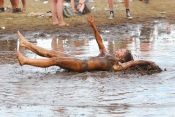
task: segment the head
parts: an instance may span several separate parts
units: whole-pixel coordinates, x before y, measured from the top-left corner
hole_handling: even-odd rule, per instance
[[[126,49],[117,49],[119,50],[115,51],[114,56],[117,60],[123,63],[126,62],[133,60],[133,57],[130,51]]]

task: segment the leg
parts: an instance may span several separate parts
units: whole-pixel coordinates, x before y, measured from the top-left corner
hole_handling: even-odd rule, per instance
[[[78,15],[82,15],[85,5],[86,4],[82,4],[80,8],[78,10]]]
[[[12,7],[12,13],[16,13],[21,12],[21,9],[19,7],[19,0],[10,0]]]
[[[26,57],[22,55],[19,51],[15,50],[15,53],[18,59],[19,63],[21,66],[24,65],[29,65],[41,67],[48,67],[54,65],[53,63],[53,59],[52,58],[46,59],[31,59]]]
[[[23,9],[22,7],[22,12],[25,12],[26,10],[26,0],[20,0],[22,1]]]
[[[82,15],[85,5],[86,0],[79,0],[79,2],[77,6],[78,14],[81,15]]]
[[[129,6],[129,0],[124,0],[124,2],[126,10],[126,18],[128,19],[132,19],[132,17],[130,13]]]
[[[26,47],[27,48],[37,54],[44,57],[50,57],[48,58],[59,56],[65,57],[63,56],[69,56],[67,55],[62,52],[52,50],[48,50],[41,47],[35,45],[27,41],[18,30],[18,35],[20,42],[20,46]]]
[[[13,10],[14,9],[16,8],[15,0],[10,0],[12,7],[12,12]]]
[[[69,26],[69,24],[65,23],[63,19],[63,1],[65,0],[57,0],[56,8],[57,8],[58,24],[60,26]]]
[[[112,11],[113,11],[113,0],[108,0],[109,10]]]
[[[4,8],[4,0],[0,0],[0,8]]]
[[[124,0],[125,8],[128,9],[129,9],[129,0]]]
[[[3,12],[4,12],[4,0],[0,0],[0,13]]]
[[[62,68],[69,70],[80,72],[86,71],[87,69],[87,65],[86,61],[74,58],[58,57],[59,58],[55,57],[43,59],[34,59],[28,58],[24,56],[18,51],[16,50],[15,52],[20,65],[22,66],[23,65],[30,65],[44,68],[46,67],[55,66],[53,65],[60,66]]]
[[[51,7],[52,19],[52,23],[53,25],[57,25],[58,24],[57,11],[56,9],[58,8],[56,8],[57,0],[51,0]]]
[[[108,0],[109,9],[110,11],[110,15],[108,19],[113,19],[114,17],[113,4],[113,0]]]

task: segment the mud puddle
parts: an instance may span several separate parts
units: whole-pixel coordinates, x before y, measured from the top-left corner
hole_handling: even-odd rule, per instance
[[[117,72],[113,73],[101,71],[97,72],[86,72],[84,73],[68,72],[58,67],[50,67],[46,69],[28,66],[20,67],[14,55],[14,48],[19,49],[22,53],[22,54],[31,58],[40,58],[28,50],[18,47],[17,35],[12,35],[7,37],[1,37],[0,42],[0,67],[1,71],[0,82],[0,113],[1,117],[24,117],[28,116],[37,117],[54,117],[75,116],[79,117],[84,116],[100,117],[131,116],[174,116],[175,106],[175,76],[174,74],[175,70],[174,66],[175,52],[174,48],[175,42],[175,25],[162,21],[154,21],[150,26],[141,24],[122,24],[116,27],[104,28],[100,30],[103,37],[105,45],[110,53],[119,48],[125,47],[132,51],[135,60],[140,59],[151,60],[157,63],[161,68],[167,70],[160,73],[151,75],[141,75],[136,73],[130,74],[126,74],[122,72]],[[48,49],[52,49],[62,51],[66,53],[80,57],[96,56],[99,52],[93,34],[85,34],[83,31],[82,34],[71,33],[57,34],[43,34],[39,32],[23,34],[31,42]]]

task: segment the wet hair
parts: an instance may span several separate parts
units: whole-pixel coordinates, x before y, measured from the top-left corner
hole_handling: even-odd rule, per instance
[[[134,60],[132,55],[130,51],[128,50],[126,50],[125,57],[124,55],[123,60],[120,60],[121,64],[122,63]]]

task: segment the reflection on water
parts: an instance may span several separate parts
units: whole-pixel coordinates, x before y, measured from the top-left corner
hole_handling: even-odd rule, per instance
[[[174,74],[175,70],[174,65],[175,53],[174,49],[175,39],[175,26],[166,22],[154,22],[150,26],[138,24],[130,25],[132,24],[123,24],[118,27],[112,27],[109,29],[102,29],[102,34],[104,41],[106,47],[110,53],[113,53],[116,49],[125,47],[130,50],[134,56],[134,59],[154,60],[162,69],[166,68],[167,70],[160,73],[147,76],[147,75],[142,76],[138,74],[127,74],[116,72],[107,72],[103,71],[95,72],[87,72],[83,73],[67,72],[57,67],[50,67],[46,69],[28,66],[20,67],[15,59],[13,51],[18,46],[17,37],[9,38],[6,40],[0,40],[0,67],[1,71],[0,84],[0,113],[1,117],[23,117],[27,116],[38,117],[46,117],[83,116],[92,117],[96,116],[100,117],[133,116],[156,116],[160,117],[171,116],[175,116],[174,112],[175,110],[175,76]],[[94,39],[93,34],[84,35],[84,31],[82,35],[78,35],[74,34],[69,37],[65,34],[59,35],[47,35],[43,37],[36,33],[25,37],[31,42],[48,49],[58,50],[78,57],[96,56],[99,52],[98,47]],[[33,58],[37,58],[38,56],[30,51],[23,48],[19,48],[24,55]]]
[[[14,54],[13,52],[15,47],[16,47],[17,43],[17,41],[13,39],[9,39],[11,40],[6,40],[0,41],[0,64],[4,64],[9,62],[14,63],[13,60],[15,59]]]

